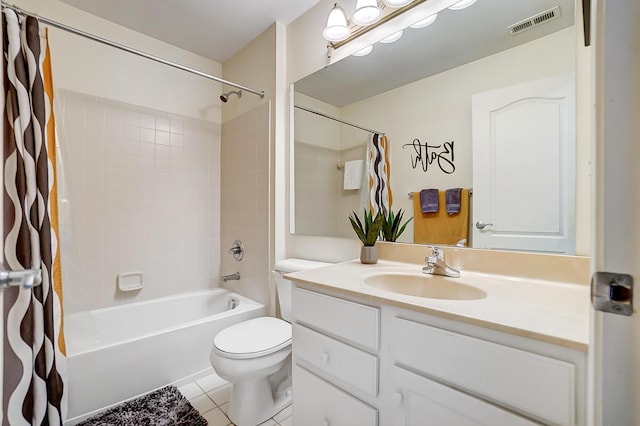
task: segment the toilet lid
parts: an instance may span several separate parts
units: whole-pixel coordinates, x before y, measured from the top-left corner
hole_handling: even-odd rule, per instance
[[[278,318],[270,317],[261,317],[242,322],[231,326],[219,332],[214,338],[214,344],[217,349],[228,354],[240,355],[253,354],[267,351],[272,352],[290,343],[292,335],[291,324]]]

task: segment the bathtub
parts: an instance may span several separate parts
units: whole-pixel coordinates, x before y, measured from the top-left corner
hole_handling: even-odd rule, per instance
[[[65,316],[65,334],[67,347],[69,419],[82,418],[91,413],[158,388],[187,378],[196,377],[211,368],[209,357],[214,335],[228,325],[267,314],[264,305],[221,288],[183,294],[84,312],[75,313]]]

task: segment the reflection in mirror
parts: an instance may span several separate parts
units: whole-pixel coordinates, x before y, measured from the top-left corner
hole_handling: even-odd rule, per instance
[[[291,147],[295,163],[292,225],[296,234],[355,238],[347,219],[350,212],[362,207],[362,189],[346,189],[345,164],[364,158],[370,133],[360,128],[384,132],[390,140],[391,183],[394,210],[402,209],[414,218],[398,242],[414,242],[414,222],[421,226],[409,194],[429,188],[444,190],[452,188],[472,189],[469,216],[468,245],[475,247],[541,251],[574,254],[576,213],[573,209],[576,185],[589,186],[588,182],[575,182],[575,156],[590,149],[575,142],[575,115],[576,31],[573,0],[514,2],[510,0],[483,0],[462,11],[443,10],[432,25],[418,29],[407,28],[401,40],[390,44],[375,44],[371,55],[348,57],[295,83],[294,103],[306,109],[294,108],[294,139]],[[485,174],[497,173],[502,178],[480,192],[473,169],[482,169],[474,160],[479,146],[478,120],[497,120],[508,125],[498,133],[509,135],[495,142],[495,132],[489,134],[488,150],[501,159],[502,169],[488,169]],[[567,245],[547,247],[518,242],[508,246],[478,238],[478,232],[500,234],[510,227],[524,227],[526,233],[543,235],[560,234],[571,242]],[[534,105],[521,105],[520,89],[557,78],[570,86],[560,102],[551,106],[555,91],[545,92]],[[550,19],[514,34],[507,29],[511,25],[553,9]],[[477,112],[477,101],[505,92],[518,95],[511,101]],[[554,124],[544,132],[537,131],[536,119],[543,116]],[[484,204],[489,199],[489,213],[482,217],[474,217],[474,209]],[[543,177],[546,185],[554,175],[554,187],[540,189],[530,185]],[[555,208],[552,219],[539,221],[545,207]],[[506,223],[503,218],[526,216],[524,224]],[[496,216],[492,202],[502,197],[501,213]],[[474,224],[480,221],[494,224],[481,230]],[[516,207],[514,215],[505,210],[508,206]],[[541,205],[539,200],[550,199],[555,201]],[[532,229],[544,222],[542,230]],[[496,116],[495,111],[508,112]]]

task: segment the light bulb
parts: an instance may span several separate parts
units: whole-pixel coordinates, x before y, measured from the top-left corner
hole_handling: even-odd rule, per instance
[[[398,40],[402,37],[403,31],[401,30],[388,36],[380,40],[381,43],[392,43]]]
[[[336,3],[329,14],[326,27],[323,31],[323,36],[327,41],[334,42],[345,40],[351,33],[351,31],[348,25],[346,15],[343,9]]]
[[[435,13],[425,18],[418,21],[412,25],[410,25],[410,28],[422,28],[426,27],[430,25],[435,21],[437,17],[437,13]]]
[[[378,8],[376,0],[357,0],[356,5],[356,9],[353,15],[353,22],[361,26],[365,26],[370,25],[376,22],[380,19],[381,15],[381,10]]]
[[[394,8],[402,7],[412,2],[414,0],[384,0],[384,3],[388,6]]]
[[[367,55],[372,52],[373,48],[373,45],[370,45],[366,47],[356,51],[357,52],[352,53],[352,56],[363,56]]]
[[[462,0],[458,2],[449,7],[449,9],[454,10],[459,10],[464,9],[472,5],[477,1],[475,0]]]

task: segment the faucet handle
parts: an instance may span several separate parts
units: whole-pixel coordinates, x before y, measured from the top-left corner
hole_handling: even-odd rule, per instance
[[[426,258],[425,260],[427,260],[429,258],[434,258],[444,259],[444,252],[440,247],[434,246],[428,246],[428,249],[432,251],[432,255]]]

